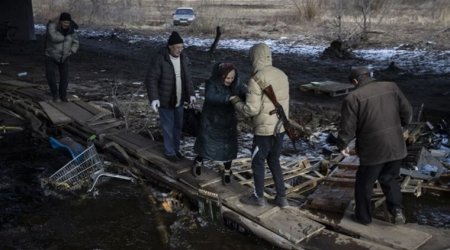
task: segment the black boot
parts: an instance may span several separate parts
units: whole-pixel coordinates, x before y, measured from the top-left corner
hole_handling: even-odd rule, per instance
[[[231,183],[232,179],[231,162],[231,161],[224,163],[224,170],[222,174],[222,182],[225,186]]]
[[[200,162],[195,160],[194,159],[194,163],[192,167],[192,174],[196,177],[200,176],[202,171],[203,162],[201,160]]]

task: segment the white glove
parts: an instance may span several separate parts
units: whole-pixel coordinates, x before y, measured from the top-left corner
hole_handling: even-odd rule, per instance
[[[160,101],[158,100],[153,100],[151,103],[152,109],[156,112],[158,112],[158,108],[160,107]]]
[[[348,157],[349,155],[350,157],[350,151],[349,147],[346,147],[346,148],[341,151],[341,152],[343,155]]]
[[[192,104],[196,102],[196,97],[194,96],[190,96],[190,104]]]

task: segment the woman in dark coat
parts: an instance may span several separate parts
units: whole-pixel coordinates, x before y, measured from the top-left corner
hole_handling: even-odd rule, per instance
[[[194,150],[198,155],[195,160],[192,170],[194,176],[200,176],[204,158],[216,161],[220,161],[224,162],[223,182],[225,185],[231,183],[231,161],[237,157],[237,150],[238,146],[237,139],[237,119],[234,107],[229,100],[229,96],[238,95],[242,98],[245,98],[246,92],[246,86],[239,81],[237,69],[230,63],[219,63],[213,66],[212,75],[205,84],[205,101],[203,105],[199,132],[194,146]]]

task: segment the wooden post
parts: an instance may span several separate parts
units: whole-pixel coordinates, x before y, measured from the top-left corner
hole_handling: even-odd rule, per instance
[[[221,33],[220,26],[217,26],[216,29],[216,34],[215,39],[208,52],[210,55],[211,56],[213,55],[215,51],[217,46],[220,39]]]

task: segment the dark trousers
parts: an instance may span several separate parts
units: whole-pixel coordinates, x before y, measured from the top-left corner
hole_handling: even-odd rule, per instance
[[[253,175],[255,187],[255,194],[259,197],[263,197],[264,188],[265,166],[266,160],[272,175],[275,185],[277,196],[281,197],[285,196],[285,187],[280,164],[279,159],[281,153],[283,138],[285,133],[281,133],[276,136],[261,136],[255,135],[253,140],[252,161],[252,165]]]
[[[179,150],[182,130],[183,116],[183,104],[178,107],[174,108],[163,108],[161,107],[158,109],[160,117],[160,126],[163,134],[164,146],[164,154],[167,156],[175,156]]]
[[[386,198],[386,203],[389,211],[392,213],[395,208],[402,208],[402,196],[398,180],[396,179],[399,175],[401,163],[401,160],[397,160],[382,164],[359,166],[356,174],[355,195],[355,201],[356,205],[355,210],[355,215],[358,220],[359,221],[366,224],[371,223],[372,219],[372,211],[371,200],[374,184],[377,179],[380,184],[383,192]]]
[[[45,65],[46,67],[46,76],[51,93],[54,99],[58,97],[63,100],[66,99],[68,83],[69,67],[69,63],[68,58],[63,62],[60,63],[49,57],[46,57]],[[59,84],[59,92],[58,87],[56,83],[56,70],[58,70],[60,79]]]

